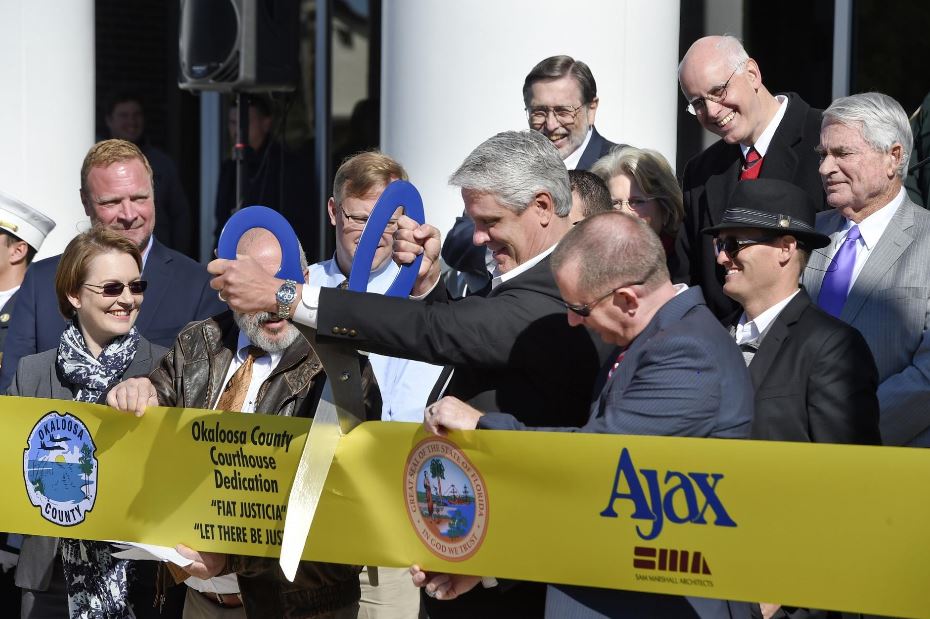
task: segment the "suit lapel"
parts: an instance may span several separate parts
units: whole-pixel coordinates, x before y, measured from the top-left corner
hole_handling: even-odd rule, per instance
[[[711,175],[708,179],[705,186],[708,214],[707,226],[712,226],[719,223],[726,208],[730,197],[738,181],[742,158],[738,155],[724,173]],[[731,148],[738,149],[737,145]]]
[[[803,312],[811,303],[810,298],[802,289],[785,307],[767,329],[758,349],[749,366],[749,370],[754,388],[758,389],[767,376],[774,361],[778,356],[780,349],[790,334],[790,326],[797,322]]]
[[[831,237],[831,244],[826,247],[812,251],[808,264],[803,275],[803,284],[813,302],[818,299],[824,277],[831,260],[830,255],[837,239],[845,223],[845,219],[836,211],[831,210],[818,215],[816,221],[816,230]]]
[[[143,270],[142,277],[148,282],[136,326],[141,333],[147,332],[161,303],[169,292],[169,288],[173,285],[183,285],[183,282],[176,282],[170,277],[166,277],[165,273],[171,258],[157,239],[153,239],[152,247]]]
[[[589,170],[592,165],[599,159],[601,151],[603,147],[603,139],[594,127],[592,127],[592,132],[588,144],[578,162],[576,169],[581,170]]]
[[[913,205],[906,198],[889,223],[872,253],[867,260],[851,289],[840,318],[850,324],[863,306],[867,298],[872,294],[887,272],[915,239],[906,231],[913,225]]]
[[[799,160],[795,147],[802,138],[803,121],[806,113],[797,97],[789,97],[788,107],[774,134],[770,145],[766,152],[760,172],[760,178],[768,178],[782,180],[790,182],[794,179]]]

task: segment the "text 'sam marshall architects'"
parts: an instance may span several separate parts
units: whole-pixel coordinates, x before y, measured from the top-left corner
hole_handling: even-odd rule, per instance
[[[930,527],[925,526],[930,507],[930,451],[917,449],[702,439],[481,431],[430,438],[417,424],[365,422],[340,439],[303,557],[330,562],[393,566],[422,565],[426,570],[750,601],[908,617],[930,617]],[[23,481],[7,491],[0,529],[13,532],[94,539],[118,539],[171,546],[182,543],[201,550],[274,557],[278,555],[290,488],[310,422],[304,419],[177,409],[151,409],[140,419],[103,406],[51,400],[6,397],[0,400],[0,475]]]

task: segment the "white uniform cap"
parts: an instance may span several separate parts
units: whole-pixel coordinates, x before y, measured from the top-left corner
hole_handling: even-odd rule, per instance
[[[0,191],[0,230],[7,231],[24,241],[34,249],[38,251],[49,232],[56,226],[55,222],[44,214],[30,207],[18,200]]]

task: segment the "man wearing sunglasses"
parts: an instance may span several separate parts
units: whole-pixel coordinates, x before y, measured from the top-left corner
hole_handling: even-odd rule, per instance
[[[427,409],[425,429],[439,435],[449,430],[493,429],[500,430],[539,430],[590,433],[729,438],[748,438],[752,416],[752,391],[749,376],[737,347],[704,304],[700,289],[671,284],[660,239],[641,219],[615,210],[583,220],[568,233],[553,253],[551,266],[566,306],[569,325],[590,328],[615,349],[599,375],[596,401],[591,405],[586,423],[556,428],[536,428],[510,413],[483,412],[453,397],[446,397]],[[652,617],[749,618],[749,605],[718,600],[572,586],[549,585],[547,593],[545,617]],[[470,576],[427,575],[414,569],[414,580],[439,600],[453,600],[481,580]]]
[[[872,355],[861,333],[815,306],[798,281],[812,252],[830,244],[830,238],[814,230],[815,211],[806,192],[788,182],[762,179],[737,186],[720,224],[704,230],[704,234],[713,237],[719,263],[726,271],[723,291],[743,307],[731,320],[731,333],[744,353],[756,393],[752,438],[770,440],[841,443],[879,444],[877,387],[878,375]]]
[[[527,74],[523,87],[523,98],[529,128],[542,134],[554,145],[568,170],[589,170],[597,160],[607,154],[616,144],[602,137],[593,126],[599,102],[595,78],[587,64],[566,55],[557,55],[542,60]],[[471,244],[475,225],[466,214],[456,220],[442,247],[442,256],[448,265],[471,276],[466,278],[477,283],[469,286],[476,291],[490,280],[487,271],[484,248]]]
[[[773,95],[764,87],[761,71],[756,61],[749,57],[738,40],[730,36],[710,36],[695,41],[679,65],[679,82],[690,114],[694,115],[703,128],[720,137],[718,141],[689,161],[685,168],[682,183],[685,216],[670,264],[673,280],[701,286],[710,309],[721,319],[736,310],[736,304],[722,292],[723,272],[716,262],[710,237],[701,234],[702,229],[719,223],[730,196],[740,181],[758,178],[772,178],[794,183],[807,192],[818,211],[825,209],[823,190],[817,170],[818,160],[814,149],[818,143],[822,110],[812,108],[794,93]]]

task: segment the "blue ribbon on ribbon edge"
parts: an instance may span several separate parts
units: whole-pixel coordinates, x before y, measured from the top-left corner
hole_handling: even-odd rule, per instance
[[[218,241],[217,254],[220,259],[236,260],[236,249],[241,238],[245,232],[253,228],[263,228],[273,233],[282,248],[282,263],[275,277],[293,280],[299,283],[304,283],[304,276],[300,261],[300,247],[297,236],[290,224],[279,212],[265,206],[253,205],[242,209],[232,215],[223,228]]]
[[[368,222],[359,240],[351,269],[348,286],[349,290],[363,292],[367,290],[368,280],[375,254],[389,220],[400,205],[404,208],[404,214],[420,224],[424,223],[425,219],[422,199],[417,189],[412,183],[402,180],[395,180],[386,187],[369,215]],[[401,266],[399,271],[385,295],[404,298],[408,297],[415,283],[423,256],[420,253],[412,263]]]

